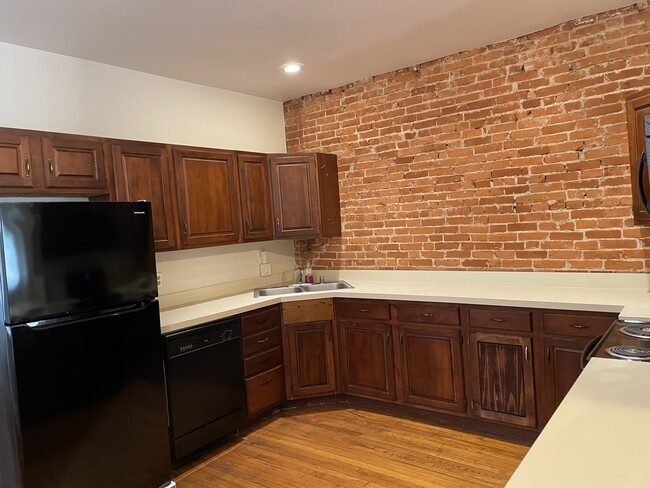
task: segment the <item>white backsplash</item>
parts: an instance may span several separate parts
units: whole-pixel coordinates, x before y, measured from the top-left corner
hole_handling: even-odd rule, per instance
[[[156,254],[157,271],[162,274],[162,286],[159,290],[159,300],[163,309],[209,299],[238,293],[259,287],[282,283],[292,279],[295,265],[294,254],[294,244],[292,240],[269,241],[168,252]],[[273,275],[261,278],[259,273],[260,257],[259,252],[263,250],[267,252]]]

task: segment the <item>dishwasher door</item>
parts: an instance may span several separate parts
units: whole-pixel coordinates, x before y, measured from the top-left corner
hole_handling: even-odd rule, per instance
[[[167,350],[166,374],[171,425],[172,451],[174,460],[177,461],[243,426],[246,418],[245,405],[245,392],[239,319],[231,319],[203,325],[186,331],[166,336]]]

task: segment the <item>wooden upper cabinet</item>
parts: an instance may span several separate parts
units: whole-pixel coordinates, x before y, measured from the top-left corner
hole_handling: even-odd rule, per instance
[[[101,138],[51,133],[27,130],[2,128],[0,132],[0,190],[6,194],[26,194],[37,195],[60,194],[99,195],[108,193],[105,169],[103,142]]]
[[[243,241],[273,240],[273,228],[268,161],[266,155],[247,153],[237,153],[237,166],[238,170],[243,232]]]
[[[106,189],[106,182],[102,139],[97,138],[77,136],[61,135],[53,134],[53,135],[41,138],[45,173],[45,183],[48,188],[89,188]]]
[[[134,201],[145,200],[151,202],[155,251],[164,251],[177,249],[174,201],[174,181],[172,167],[166,146],[158,144],[149,144],[125,141],[115,141],[110,144],[115,185],[115,201]]]
[[[477,417],[521,426],[536,427],[535,397],[531,338],[513,335],[472,332],[470,336],[470,379],[469,383],[472,387],[472,413]]]
[[[241,216],[239,207],[240,203],[237,175],[234,153],[229,151],[207,150],[176,148],[173,152],[176,177],[180,226],[181,244],[183,248],[191,248],[222,244],[230,244],[240,242],[240,226]]]
[[[630,96],[627,100],[627,118],[631,181],[633,202],[633,210],[634,220],[638,223],[650,224],[650,216],[643,206],[639,188],[639,167],[647,142],[650,138],[650,90],[645,90],[637,94]],[[641,176],[646,200],[650,200],[650,187],[648,166],[644,161]],[[650,155],[645,155],[645,162]]]
[[[335,154],[308,154],[272,155],[270,159],[271,180],[275,226],[275,237],[299,239],[341,236],[341,225],[337,162]]]
[[[32,188],[34,184],[33,174],[34,170],[32,157],[30,147],[30,136],[11,129],[0,129],[0,187]]]

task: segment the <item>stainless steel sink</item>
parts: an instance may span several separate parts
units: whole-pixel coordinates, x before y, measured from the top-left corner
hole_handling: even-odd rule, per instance
[[[303,293],[304,291],[297,285],[291,285],[287,286],[284,286],[254,289],[254,297],[268,296],[272,296],[288,294]]]
[[[272,296],[288,294],[305,293],[323,291],[331,291],[341,289],[353,288],[353,286],[343,280],[339,281],[326,283],[302,284],[298,284],[283,286],[254,289],[254,297]]]
[[[344,281],[335,281],[337,282],[324,283],[304,284],[299,286],[306,292],[330,291],[342,289],[353,288],[353,286],[348,283]]]

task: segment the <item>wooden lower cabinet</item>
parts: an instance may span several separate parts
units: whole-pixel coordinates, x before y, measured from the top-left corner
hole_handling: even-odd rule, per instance
[[[365,397],[392,400],[396,400],[394,361],[393,347],[391,343],[392,332],[390,324],[374,323],[339,322],[340,364],[341,368],[342,388],[343,392]]]
[[[285,398],[284,389],[284,374],[281,329],[281,315],[279,306],[273,306],[241,315],[242,335],[242,345],[244,372],[247,402],[247,415],[252,417],[269,410],[283,402]]]
[[[469,383],[472,388],[471,411],[475,417],[527,427],[535,427],[537,423],[533,371],[532,346],[530,337],[494,333],[472,332],[470,336],[470,372]]]
[[[460,329],[442,326],[422,325],[403,325],[399,324],[399,336],[404,403],[455,412],[464,412],[466,407],[463,369],[462,364],[462,346]]]
[[[547,337],[544,341],[546,368],[546,406],[549,412],[553,412],[559,405],[577,379],[582,370],[581,369],[580,359],[582,351],[591,339],[576,337]]]
[[[285,361],[287,357],[289,369],[287,375],[288,385],[287,392],[290,399],[336,393],[336,381],[333,339],[333,326],[331,321],[319,321],[321,322],[298,323],[283,326],[285,331]]]

